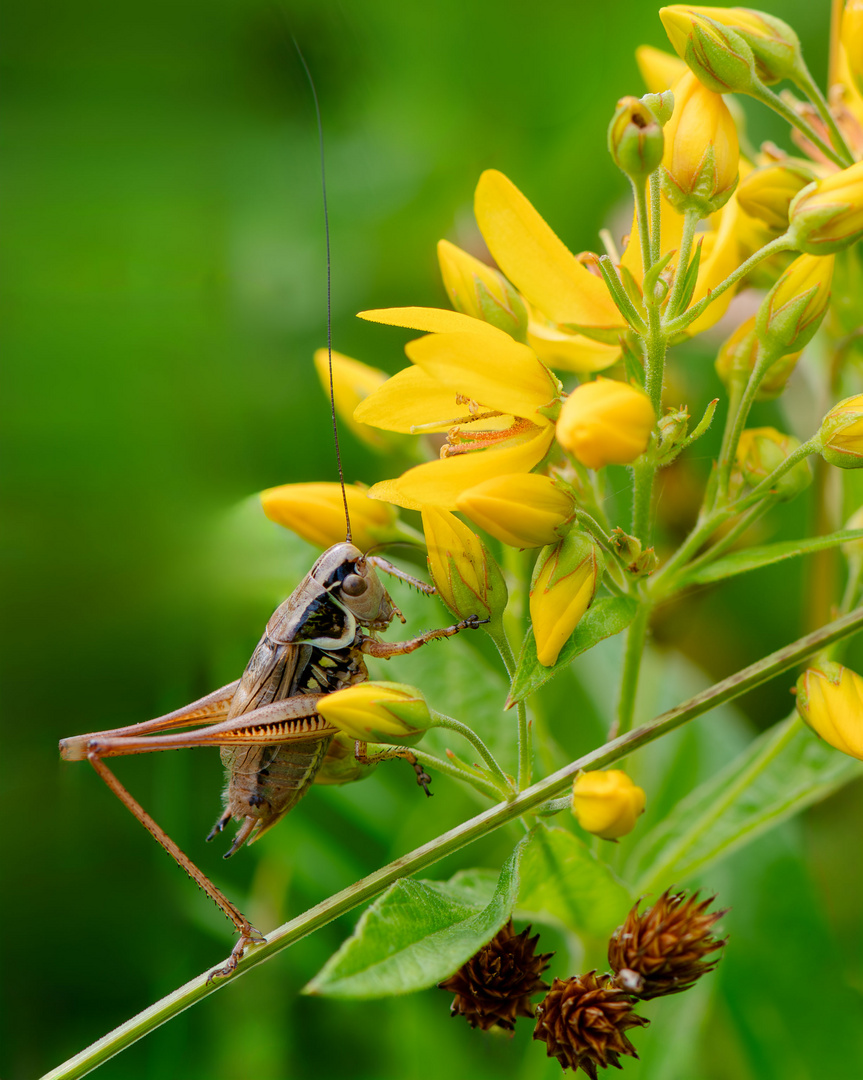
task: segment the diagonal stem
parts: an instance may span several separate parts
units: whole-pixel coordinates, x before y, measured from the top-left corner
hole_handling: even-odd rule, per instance
[[[77,1080],[176,1015],[299,940],[370,899],[401,878],[420,871],[523,814],[533,812],[549,800],[563,793],[580,770],[608,765],[725,702],[730,701],[863,627],[863,606],[735,674],[643,726],[587,754],[515,796],[511,801],[500,803],[321,902],[268,935],[266,943],[249,949],[230,979],[210,980],[206,971],[151,1006],[46,1075],[41,1080]]]

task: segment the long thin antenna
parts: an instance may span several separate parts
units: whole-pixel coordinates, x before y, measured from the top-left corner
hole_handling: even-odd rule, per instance
[[[327,283],[327,344],[332,423],[337,463],[346,521],[346,542],[352,542],[351,527],[340,450],[334,395],[332,348],[331,275],[331,255],[325,165],[324,142],[320,106],[313,77],[303,54],[295,37],[291,33],[291,39],[304,69],[311,89],[315,107],[319,140],[321,180],[326,243]]]

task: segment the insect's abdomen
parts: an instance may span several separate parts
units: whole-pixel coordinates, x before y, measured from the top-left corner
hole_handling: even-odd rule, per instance
[[[222,758],[229,775],[226,797],[226,812],[237,818],[255,818],[257,822],[256,834],[262,833],[294,807],[310,786],[325,756],[331,740],[332,736],[326,738],[260,747],[222,748]]]

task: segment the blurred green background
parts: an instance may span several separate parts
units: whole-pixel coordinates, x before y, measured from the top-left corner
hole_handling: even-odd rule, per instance
[[[393,372],[408,334],[357,322],[354,312],[374,306],[445,303],[433,250],[437,239],[470,240],[472,190],[483,167],[507,172],[575,251],[595,246],[599,226],[626,221],[624,182],[604,152],[606,124],[619,95],[642,92],[632,52],[642,41],[665,47],[655,4],[433,0],[426,4],[157,0],[148,4],[10,2],[3,33],[6,267],[2,299],[7,361],[3,400],[4,747],[2,1075],[9,1080],[38,1076],[228,952],[229,927],[86,767],[57,761],[60,736],[133,722],[172,708],[238,676],[272,607],[308,568],[314,555],[262,521],[250,495],[277,482],[336,478],[326,407],[310,359],[325,337],[325,263],[314,106],[289,38],[299,39],[318,84],[326,133],[333,250],[333,331],[336,348]],[[732,940],[718,975],[683,1000],[646,1011],[655,1019],[626,1075],[677,1080],[849,1077],[863,1073],[863,953],[858,784],[724,863],[704,884],[720,891]],[[485,1037],[448,1017],[449,1000],[440,991],[364,1005],[299,998],[296,993],[352,928],[354,915],[331,925],[169,1024],[102,1068],[105,1079],[170,1077],[535,1078],[560,1074],[524,1025],[514,1039]],[[392,766],[350,790],[315,790],[268,840],[227,863],[202,842],[219,809],[221,770],[213,749],[122,760],[117,771],[145,806],[265,931],[476,810],[474,801],[442,780],[431,803],[418,797],[411,772]],[[802,567],[698,594],[663,620],[657,635],[674,671],[685,673],[680,648],[707,670],[687,673],[697,688],[797,636],[805,627]],[[542,698],[558,739],[570,755],[596,744],[608,715],[576,673]],[[789,709],[788,678],[748,697],[728,720],[725,756]],[[816,77],[824,81],[829,4],[779,0],[764,7],[794,23]],[[719,390],[704,341],[677,371],[694,414]],[[513,828],[434,869],[443,878],[462,865],[498,866],[519,835]],[[348,479],[383,479],[389,468],[346,434],[343,446]],[[773,538],[802,535],[806,508],[797,505],[775,520]],[[663,669],[641,707],[685,697]],[[409,670],[445,684],[448,661],[439,652]],[[756,114],[751,133],[785,142],[782,129]],[[453,671],[451,697],[469,708],[469,678]],[[419,607],[426,626],[444,619],[439,607]],[[776,405],[756,415],[775,422]]]

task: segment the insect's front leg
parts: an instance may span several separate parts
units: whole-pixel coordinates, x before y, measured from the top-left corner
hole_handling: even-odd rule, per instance
[[[407,654],[434,640],[452,637],[461,631],[467,629],[475,629],[490,620],[486,619],[481,620],[478,616],[471,616],[454,625],[426,632],[406,641],[400,642],[391,642],[381,641],[371,637],[366,637],[363,641],[361,647],[363,652],[373,657],[381,659],[388,659],[394,656]]]

